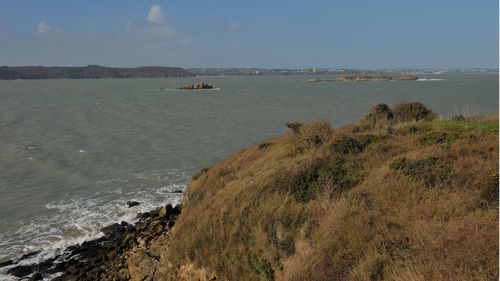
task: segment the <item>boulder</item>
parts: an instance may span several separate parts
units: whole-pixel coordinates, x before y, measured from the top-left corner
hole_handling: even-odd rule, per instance
[[[111,236],[115,234],[115,233],[120,231],[125,227],[117,223],[114,223],[114,224],[107,226],[101,229],[101,233],[102,232],[106,235]]]
[[[33,266],[25,265],[19,265],[21,266],[17,266],[8,270],[7,273],[19,278],[24,277],[32,273],[33,272],[32,267]]]
[[[159,217],[164,218],[169,218],[173,213],[173,208],[171,204],[167,204],[161,209],[159,213]]]
[[[129,208],[139,205],[140,205],[140,203],[136,201],[128,201],[127,204]]]

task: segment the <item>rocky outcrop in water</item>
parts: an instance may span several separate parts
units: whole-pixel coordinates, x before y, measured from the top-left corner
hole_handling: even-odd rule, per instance
[[[41,280],[50,275],[59,274],[54,280],[152,280],[155,276],[161,279],[161,270],[157,269],[157,264],[167,253],[171,231],[177,217],[181,211],[181,205],[173,206],[169,204],[149,212],[137,214],[139,221],[134,225],[123,222],[110,225],[100,230],[106,235],[98,239],[85,242],[81,244],[68,247],[64,254],[57,256],[36,264],[15,266],[9,269],[7,273],[19,278],[30,278],[30,280]],[[38,254],[38,251],[22,256],[19,260],[12,260],[1,263],[0,267],[12,266],[29,257]]]
[[[351,76],[347,75],[343,75],[340,77],[335,79],[317,78],[312,78],[306,81],[311,82],[327,82],[348,81],[380,81],[401,80],[399,81],[418,80],[417,76],[413,75],[399,76],[392,77],[383,75],[384,76],[372,76],[364,75],[360,74],[360,75]]]
[[[189,90],[206,89],[212,89],[213,87],[213,85],[209,83],[199,82],[196,84],[188,84],[187,86],[183,87],[179,87],[176,89],[183,90]]]

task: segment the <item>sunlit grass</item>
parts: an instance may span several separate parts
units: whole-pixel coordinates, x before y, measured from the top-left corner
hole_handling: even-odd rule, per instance
[[[456,130],[470,131],[479,130],[483,130],[487,132],[494,133],[499,133],[499,126],[498,122],[490,122],[468,121],[462,121],[444,120],[442,121],[430,121],[422,122],[417,124],[413,124],[414,126],[418,126],[430,128],[436,128]]]

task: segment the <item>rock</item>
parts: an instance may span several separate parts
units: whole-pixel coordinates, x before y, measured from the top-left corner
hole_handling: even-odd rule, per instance
[[[156,270],[156,265],[157,263],[155,259],[148,256],[142,251],[139,252],[131,256],[127,261],[129,274],[132,281],[152,280],[152,276],[153,277]]]
[[[10,265],[12,265],[16,263],[12,260],[7,260],[9,261],[1,262],[0,264],[0,268],[3,267]]]
[[[182,209],[182,204],[178,204],[174,207],[173,211],[173,215],[177,215],[176,216],[180,214]]]
[[[24,280],[42,280],[44,276],[59,273],[60,275],[53,278],[54,281],[65,280],[152,280],[153,276],[159,280],[163,280],[168,271],[161,271],[160,263],[165,259],[171,234],[168,227],[172,227],[181,209],[180,203],[173,208],[171,204],[137,215],[143,219],[133,225],[124,222],[112,224],[101,229],[105,236],[91,241],[86,241],[81,244],[68,247],[63,254],[32,265],[17,266],[10,269],[7,273]],[[17,259],[2,262],[0,265],[7,266],[15,265]],[[38,252],[33,252],[23,256],[24,260],[37,254]]]
[[[140,220],[144,220],[150,217],[150,213],[149,212],[145,212],[143,213],[138,213],[136,217],[136,218]]]
[[[172,215],[173,211],[172,205],[171,204],[167,204],[160,210],[159,215],[162,218],[168,218]]]
[[[35,252],[31,252],[23,255],[20,259],[20,260],[24,260],[31,257],[36,255],[40,253],[42,251],[33,251]]]
[[[8,270],[7,273],[12,275],[16,277],[24,277],[32,273],[33,271],[31,266],[25,265],[19,265],[21,266],[17,266]]]
[[[41,273],[37,272],[38,273],[33,274],[29,280],[30,281],[34,281],[43,280],[43,277]]]
[[[121,268],[123,269],[119,270],[118,274],[118,278],[121,280],[128,280],[130,277],[129,272],[127,268]]]
[[[110,225],[105,227],[101,229],[101,233],[102,232],[106,235],[111,236],[115,234],[117,232],[121,231],[124,227],[121,225],[117,223]]]
[[[392,77],[392,80],[417,80],[418,78],[417,76],[413,75],[404,75],[402,76]]]
[[[129,208],[139,205],[140,205],[140,203],[136,201],[128,201],[127,204]]]
[[[171,193],[183,193],[183,191],[181,190],[176,190]]]
[[[176,89],[185,90],[204,89],[212,89],[213,87],[213,85],[209,83],[200,82],[195,85],[191,84],[186,85],[188,86],[183,87],[179,87]]]

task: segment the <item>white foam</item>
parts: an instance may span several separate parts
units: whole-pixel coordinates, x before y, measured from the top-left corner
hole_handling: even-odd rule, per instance
[[[102,236],[101,228],[110,224],[122,221],[130,223],[135,222],[137,213],[149,211],[162,205],[169,204],[175,205],[180,203],[182,199],[182,193],[173,193],[179,190],[184,191],[189,177],[179,171],[175,171],[166,175],[151,174],[153,175],[138,174],[137,177],[151,179],[166,180],[167,184],[158,188],[145,188],[124,192],[119,188],[98,192],[83,198],[74,198],[59,200],[46,204],[49,215],[41,215],[33,218],[15,231],[3,233],[0,238],[0,261],[17,258],[26,253],[36,251],[41,251],[40,253],[20,262],[19,264],[33,264],[62,253],[69,246],[82,243],[89,240],[96,239]],[[15,280],[3,275],[9,267],[0,268],[0,280]],[[125,203],[130,200],[140,201],[140,205],[131,208]]]
[[[437,78],[433,79],[432,79],[420,78],[415,81],[442,81],[446,79]]]

